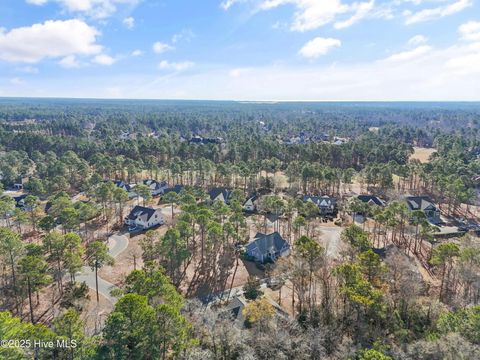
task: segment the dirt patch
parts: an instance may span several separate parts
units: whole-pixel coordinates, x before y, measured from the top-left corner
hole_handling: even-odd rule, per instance
[[[104,324],[108,315],[113,309],[113,304],[100,294],[100,301],[101,302],[97,303],[96,298],[96,294],[94,290],[90,288],[89,293],[90,301],[88,301],[87,305],[81,315],[81,317],[85,323],[85,329],[87,334],[92,335],[99,334],[101,330],[104,326]]]
[[[410,159],[414,159],[418,160],[422,163],[428,163],[430,160],[430,156],[437,151],[435,150],[437,149],[432,148],[414,147],[414,152],[411,156]]]
[[[124,281],[125,277],[135,269],[141,269],[143,265],[142,254],[142,250],[140,244],[145,235],[141,234],[136,236],[130,237],[128,247],[116,257],[114,266],[106,266],[99,270],[99,276],[103,279],[118,286]],[[163,236],[167,230],[167,226],[163,226],[154,231],[158,237]],[[131,236],[127,234],[126,236]]]

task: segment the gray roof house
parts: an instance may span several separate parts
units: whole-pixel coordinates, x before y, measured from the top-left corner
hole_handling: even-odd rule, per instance
[[[227,204],[231,193],[229,189],[223,188],[212,188],[208,193],[210,201],[214,202],[215,201],[222,201]]]
[[[15,206],[18,208],[25,208],[25,200],[28,195],[27,194],[24,194],[14,197],[13,198],[15,202]]]
[[[358,198],[361,201],[370,205],[375,205],[383,207],[385,206],[385,201],[376,196],[370,195],[358,195],[357,199]]]
[[[249,212],[250,213],[255,211],[257,207],[258,200],[258,196],[257,195],[253,195],[247,199],[243,205],[243,208],[245,212]]]
[[[331,197],[327,196],[311,196],[307,195],[303,197],[303,201],[306,202],[312,202],[316,205],[318,206],[320,215],[333,215],[336,213],[337,209],[337,202],[336,198]]]
[[[147,180],[143,180],[143,184],[147,186],[151,189],[151,192],[152,196],[156,196],[164,193],[164,191],[168,188],[168,184],[164,181],[160,182],[156,180],[152,179],[145,179]]]
[[[405,199],[407,205],[410,211],[414,211],[419,210],[424,212],[429,222],[436,224],[441,222],[440,215],[440,210],[428,196],[407,196]]]
[[[184,186],[182,185],[176,184],[178,185],[174,185],[176,186],[166,188],[163,193],[166,194],[170,192],[174,192],[178,194],[184,189]]]
[[[125,224],[130,227],[139,229],[144,230],[152,228],[158,225],[162,225],[164,222],[164,218],[161,209],[154,209],[149,207],[137,206],[132,209],[130,213],[125,219]]]
[[[281,235],[277,232],[269,234],[257,233],[252,241],[246,247],[246,251],[247,255],[261,263],[269,262],[270,261],[275,262],[279,257],[288,255],[290,252],[290,246],[287,241],[283,239]]]
[[[129,184],[125,182],[122,180],[114,180],[113,182],[115,185],[116,186],[128,192],[129,199],[130,198],[132,198],[136,196],[136,194],[134,191],[135,184]]]
[[[244,326],[245,319],[243,315],[243,310],[246,306],[246,302],[244,298],[236,296],[223,308],[220,314],[221,318],[233,320],[235,324],[241,328],[245,327]]]

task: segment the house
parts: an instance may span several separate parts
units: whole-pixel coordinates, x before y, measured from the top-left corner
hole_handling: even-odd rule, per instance
[[[321,197],[307,195],[303,197],[303,201],[306,202],[312,202],[316,205],[318,206],[320,215],[324,216],[333,215],[331,216],[336,215],[337,211],[337,203],[336,198],[331,197],[327,196],[319,196]]]
[[[261,263],[270,262],[275,262],[279,257],[288,255],[290,252],[290,246],[286,240],[284,240],[278,232],[276,232],[269,234],[257,233],[252,241],[246,247],[246,252],[248,256],[252,258],[256,261]]]
[[[25,200],[28,195],[27,194],[24,194],[14,197],[13,198],[15,202],[15,206],[18,208],[25,208]]]
[[[243,296],[236,296],[223,308],[221,310],[220,314],[219,314],[222,319],[226,319],[231,320],[238,326],[242,328],[244,327],[245,319],[243,315],[243,310],[247,303]]]
[[[220,201],[224,202],[226,205],[229,201],[229,198],[231,194],[231,191],[225,188],[213,188],[208,192],[209,198],[211,202]]]
[[[154,209],[150,207],[135,206],[130,213],[125,219],[125,224],[131,228],[136,228],[142,230],[150,229],[156,226],[164,224],[164,218],[161,209]]]
[[[257,207],[258,197],[257,195],[253,195],[246,200],[243,205],[243,210],[246,212],[255,212]]]
[[[135,185],[128,184],[121,180],[117,180],[113,181],[115,185],[116,186],[123,189],[124,190],[128,192],[129,192],[133,189]]]
[[[19,177],[14,181],[13,188],[16,190],[23,190],[25,185],[29,180],[29,178],[27,177]]]
[[[223,141],[223,139],[219,137],[213,138],[202,137],[198,135],[194,135],[189,141],[190,144],[197,144],[201,145],[212,144],[221,144]]]
[[[384,201],[378,197],[371,195],[358,195],[357,199],[358,198],[361,201],[370,205],[376,205],[382,207],[386,206],[385,205],[385,201]]]
[[[164,194],[166,194],[170,192],[174,192],[178,194],[183,190],[184,186],[182,185],[174,185],[176,186],[166,188],[163,193]]]
[[[440,215],[440,211],[439,209],[428,196],[407,196],[405,199],[407,205],[410,211],[416,211],[418,210],[423,211],[426,216],[428,221],[434,224],[437,224],[441,222]]]
[[[143,181],[143,184],[147,186],[151,189],[151,192],[152,196],[157,196],[164,193],[164,192],[168,187],[168,183],[167,185],[166,181],[159,182],[156,180],[151,179],[147,179]]]

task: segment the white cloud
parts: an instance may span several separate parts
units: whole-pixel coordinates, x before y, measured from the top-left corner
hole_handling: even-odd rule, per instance
[[[338,29],[342,29],[350,26],[370,15],[377,17],[384,17],[383,12],[372,13],[375,4],[375,0],[370,0],[366,2],[355,2],[346,4],[339,0],[262,0],[257,8],[260,10],[270,10],[285,5],[295,5],[294,19],[290,27],[292,31],[298,31],[303,32],[316,29],[320,27],[335,21],[334,27]],[[336,21],[337,17],[345,14],[350,16],[345,19]]]
[[[145,53],[141,50],[137,49],[135,50],[130,54],[134,57],[138,57],[143,55]]]
[[[58,64],[65,68],[77,68],[81,66],[80,62],[77,59],[74,55],[70,55],[65,57],[58,62]]]
[[[13,85],[20,86],[25,84],[25,81],[23,79],[16,77],[11,79],[10,78],[10,83]]]
[[[165,43],[158,41],[153,44],[152,48],[155,53],[160,54],[170,50],[173,50],[173,47]]]
[[[341,29],[349,27],[366,17],[373,9],[375,4],[375,0],[368,1],[370,2],[356,3],[352,4],[352,8],[356,10],[351,17],[346,20],[341,21],[337,21],[333,26],[337,29]]]
[[[180,32],[176,34],[173,35],[172,38],[171,42],[174,44],[179,42],[182,41],[188,42],[192,40],[195,36],[195,34],[192,30],[188,29],[185,29]]]
[[[37,74],[39,73],[39,69],[33,66],[26,66],[18,68],[17,69],[18,71],[29,74]]]
[[[405,11],[404,14],[406,18],[405,22],[407,25],[422,22],[428,21],[436,19],[455,14],[473,5],[472,0],[456,0],[455,2],[445,5],[440,6],[433,8],[424,9],[417,12]]]
[[[135,19],[132,17],[126,17],[128,18],[124,18],[122,22],[124,26],[128,29],[132,29],[135,25]]]
[[[104,54],[99,54],[92,59],[92,62],[99,65],[109,66],[115,63],[116,61],[117,60],[108,55]]]
[[[229,71],[229,76],[235,78],[237,78],[245,74],[249,71],[250,71],[250,68],[234,68]]]
[[[428,38],[423,35],[416,35],[409,39],[408,44],[408,45],[413,46],[417,46],[424,43],[428,42]]]
[[[474,21],[469,21],[469,22],[462,24],[459,28],[459,32],[464,40],[473,41],[480,41],[480,22]]]
[[[159,69],[164,70],[183,71],[191,68],[195,65],[194,63],[190,61],[178,62],[171,62],[164,60],[159,63]]]
[[[318,58],[319,56],[327,54],[330,50],[336,47],[341,47],[341,41],[337,39],[331,38],[327,38],[317,37],[312,40],[308,42],[300,49],[299,54],[307,58]]]
[[[241,3],[246,1],[244,0],[225,0],[220,3],[220,7],[224,10],[228,10],[229,9],[234,5],[238,3]]]
[[[64,10],[71,12],[78,12],[94,18],[101,19],[109,17],[117,11],[117,6],[122,5],[133,7],[141,0],[27,0],[27,3],[40,6],[50,2],[59,4]]]
[[[267,10],[272,9],[285,4],[294,4],[297,10],[294,15],[294,19],[291,28],[294,31],[298,31],[302,32],[315,29],[325,25],[333,21],[337,15],[348,12],[349,7],[341,2],[340,0],[325,0],[321,1],[315,0],[266,0],[260,5],[260,9]]]
[[[30,4],[36,5],[38,6],[43,5],[49,0],[27,0],[26,2]]]
[[[51,58],[62,57],[70,55],[91,55],[98,54],[103,48],[95,42],[99,33],[96,29],[77,19],[63,21],[59,20],[49,20],[41,24],[34,24],[29,27],[14,28],[8,32],[0,32],[0,60],[15,62],[35,63],[45,58]]]
[[[394,54],[385,59],[386,61],[393,62],[405,62],[409,61],[414,60],[430,52],[433,49],[429,46],[427,45],[423,45],[415,48],[414,49],[401,52],[397,53]]]

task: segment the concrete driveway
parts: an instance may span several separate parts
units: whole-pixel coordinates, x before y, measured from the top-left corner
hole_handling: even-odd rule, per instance
[[[129,242],[128,236],[123,233],[113,234],[113,235],[109,237],[108,242],[109,253],[114,259],[127,249]],[[85,282],[88,286],[94,290],[96,290],[95,272],[88,266],[84,266],[81,272],[76,276],[76,280],[80,282]],[[110,295],[111,290],[115,289],[117,287],[115,285],[105,280],[98,276],[98,283],[99,293],[106,298],[114,305],[117,300],[116,298]]]

